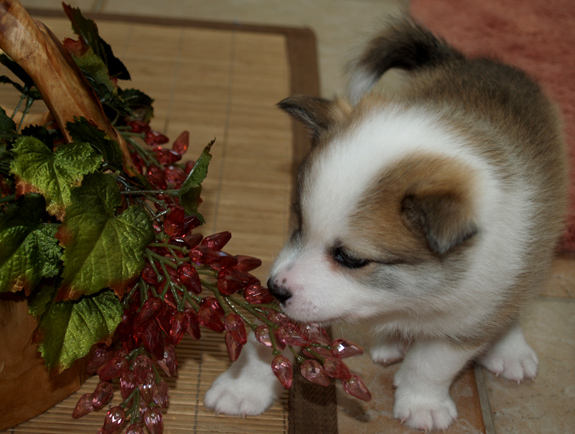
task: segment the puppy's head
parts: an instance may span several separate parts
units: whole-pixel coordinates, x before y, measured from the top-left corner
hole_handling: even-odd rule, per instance
[[[451,149],[457,149],[457,140],[435,124],[437,119],[421,111],[413,111],[380,101],[366,99],[353,108],[343,101],[330,101],[309,97],[295,97],[282,101],[279,106],[310,127],[316,143],[299,170],[295,207],[296,224],[291,236],[275,262],[268,285],[288,315],[297,320],[329,323],[335,321],[375,317],[393,319],[431,309],[465,271],[466,255],[478,230],[474,215],[474,171]]]

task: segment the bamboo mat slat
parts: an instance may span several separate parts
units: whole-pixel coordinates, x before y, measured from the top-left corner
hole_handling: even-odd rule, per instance
[[[190,146],[186,159],[195,159],[210,140],[216,138],[208,177],[204,183],[202,211],[207,222],[205,234],[228,229],[234,235],[226,250],[234,254],[245,254],[260,257],[265,265],[254,274],[265,281],[271,262],[287,237],[293,168],[302,157],[309,143],[306,134],[273,105],[293,93],[317,94],[319,88],[313,34],[308,30],[251,27],[171,21],[165,22],[111,16],[96,18],[100,33],[126,65],[132,76],[132,82],[121,86],[141,89],[155,99],[155,116],[151,127],[165,133],[173,140],[185,129],[190,132]],[[211,383],[229,364],[222,336],[204,330],[202,341],[192,341],[188,336],[178,348],[179,373],[177,378],[169,379],[171,405],[164,415],[165,434],[186,433],[260,433],[271,434],[288,432],[288,393],[261,417],[244,419],[217,415],[203,408],[203,396]],[[95,433],[103,424],[104,410],[73,420],[70,415],[79,397],[95,388],[98,379],[93,377],[86,381],[80,390],[47,412],[6,432],[17,434]],[[41,20],[60,38],[73,36],[69,21],[42,13]],[[14,108],[18,97],[8,86],[0,86],[0,105]],[[42,112],[45,108],[35,107],[34,112]]]

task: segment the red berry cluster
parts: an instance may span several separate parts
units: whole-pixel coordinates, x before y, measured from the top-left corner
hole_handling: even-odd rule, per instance
[[[142,433],[145,426],[151,434],[163,433],[162,409],[169,404],[168,387],[161,374],[174,377],[178,371],[175,348],[187,333],[194,339],[201,339],[201,326],[223,334],[230,359],[236,361],[247,341],[246,325],[254,332],[257,341],[270,348],[275,356],[271,368],[284,387],[291,388],[293,376],[292,362],[281,353],[286,347],[291,350],[303,376],[312,382],[325,386],[333,379],[341,379],[345,391],[363,400],[372,399],[360,377],[351,373],[342,359],[363,353],[363,349],[348,341],[339,339],[332,342],[325,330],[315,324],[296,324],[283,314],[268,290],[251,272],[262,264],[260,259],[243,255],[231,255],[223,250],[231,238],[231,232],[222,232],[204,237],[194,230],[201,224],[195,215],[187,215],[175,194],[167,194],[166,189],[176,189],[180,187],[193,167],[193,162],[184,166],[178,163],[188,146],[188,132],[180,135],[169,151],[159,146],[169,142],[168,138],[150,129],[148,124],[133,120],[123,132],[132,148],[135,165],[156,191],[135,191],[133,199],[151,214],[157,238],[145,249],[146,263],[139,278],[123,296],[124,314],[111,345],[99,344],[92,352],[88,370],[99,375],[100,382],[93,393],[87,393],[80,398],[73,413],[75,419],[102,408],[112,401],[114,381],[119,387],[122,403],[109,409],[100,434],[112,434],[127,425],[126,433]],[[147,150],[133,139],[135,135],[152,147]],[[293,347],[301,347],[304,351],[299,355]]]

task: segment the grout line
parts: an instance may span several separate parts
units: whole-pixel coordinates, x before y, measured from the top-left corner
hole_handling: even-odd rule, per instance
[[[231,43],[230,63],[228,87],[226,105],[226,112],[224,126],[223,142],[221,146],[222,149],[220,171],[218,177],[218,186],[216,196],[214,214],[213,220],[212,233],[216,232],[219,209],[222,189],[222,183],[226,159],[226,152],[229,135],[229,129],[233,92],[233,85],[235,61],[236,41],[237,32],[235,30],[230,33],[232,38]]]
[[[477,364],[475,364],[474,369],[475,379],[479,397],[480,406],[485,427],[485,434],[496,434],[493,418],[486,385],[485,383],[484,372],[482,368]]]

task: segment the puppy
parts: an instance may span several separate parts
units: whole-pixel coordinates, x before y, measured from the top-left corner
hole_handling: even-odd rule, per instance
[[[395,417],[418,430],[445,430],[456,418],[457,410],[449,395],[449,387],[459,371],[475,358],[490,371],[517,382],[536,375],[538,360],[526,342],[518,324],[519,310],[544,282],[563,223],[566,183],[565,151],[556,110],[540,89],[525,73],[487,58],[469,59],[407,17],[388,26],[370,42],[352,65],[348,99],[328,100],[303,96],[289,97],[278,105],[310,128],[316,143],[299,170],[295,207],[296,227],[274,264],[268,286],[289,317],[304,322],[336,323],[362,321],[379,336],[371,352],[373,361],[387,363],[404,360],[395,378]],[[205,399],[206,405],[220,411],[235,414],[254,414],[264,410],[280,390],[269,366],[268,355],[247,349],[242,358],[215,382]]]

